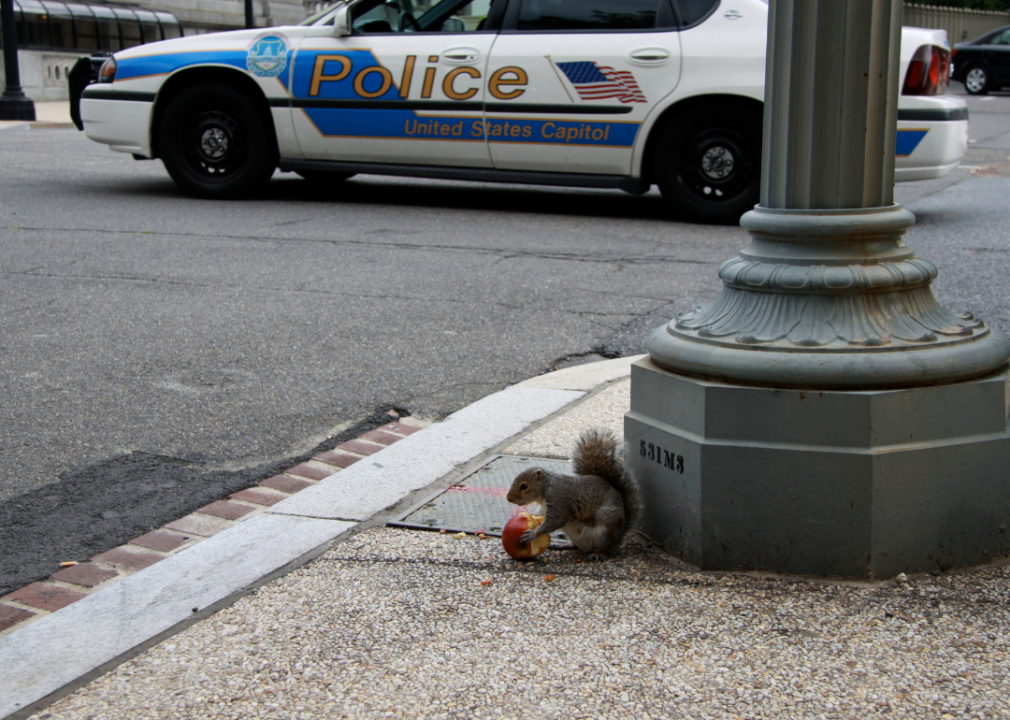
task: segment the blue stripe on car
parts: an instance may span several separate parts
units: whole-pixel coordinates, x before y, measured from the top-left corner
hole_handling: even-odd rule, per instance
[[[911,155],[923,139],[927,134],[929,130],[903,130],[899,129],[897,133],[896,144],[896,156],[905,157]]]
[[[320,81],[317,95],[310,96],[321,99],[361,99],[354,89],[354,80],[361,71],[371,67],[382,67],[370,50],[310,50],[299,50],[294,69],[293,94],[295,98],[309,98],[316,60],[319,55],[344,56],[352,62],[351,69],[341,81]],[[400,79],[394,76],[389,88],[383,95],[368,99],[391,101],[401,101],[398,85]],[[370,94],[376,92],[381,88],[382,78],[376,72],[363,79],[363,89]],[[335,61],[328,61],[322,70],[324,75],[338,71],[341,66]]]
[[[361,137],[391,139],[417,139],[459,141],[482,141],[535,144],[559,144],[608,147],[632,147],[641,126],[637,123],[619,123],[572,121],[552,119],[524,119],[510,120],[475,117],[443,116],[439,117],[419,116],[412,110],[327,108],[310,107],[302,109],[322,135],[329,137]]]

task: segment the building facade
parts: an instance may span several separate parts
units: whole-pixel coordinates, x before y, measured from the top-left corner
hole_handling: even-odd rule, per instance
[[[237,29],[245,26],[245,6],[242,0],[138,0],[128,6],[94,2],[64,2],[56,0],[13,0],[22,88],[29,97],[38,102],[68,99],[67,74],[79,57],[96,52],[111,52],[155,41],[187,35]],[[256,25],[262,27],[299,23],[309,15],[309,8],[300,0],[253,0]],[[0,56],[0,74],[4,71]]]

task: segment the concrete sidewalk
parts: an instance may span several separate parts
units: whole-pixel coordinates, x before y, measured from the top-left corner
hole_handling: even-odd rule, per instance
[[[0,121],[0,130],[21,128],[30,129],[68,129],[75,128],[70,116],[69,102],[65,101],[57,102],[35,102],[36,120],[31,122],[27,121]]]
[[[635,536],[607,563],[584,563],[580,551],[550,551],[539,562],[520,564],[508,559],[497,540],[386,527],[392,519],[501,454],[566,457],[577,434],[586,426],[620,427],[629,403],[629,358],[580,366],[530,380],[490,396],[273,506],[267,511],[0,638],[0,716],[73,719],[210,718],[684,718],[1010,718],[1010,571],[1006,565],[874,585],[696,571]]]

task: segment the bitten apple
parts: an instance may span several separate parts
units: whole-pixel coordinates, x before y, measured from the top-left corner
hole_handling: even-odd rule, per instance
[[[537,528],[543,521],[543,516],[535,516],[529,513],[523,512],[515,515],[507,522],[502,532],[502,544],[507,553],[514,559],[527,559],[535,557],[543,553],[550,544],[551,538],[549,534],[541,536],[528,543],[522,543],[520,539],[524,532]]]

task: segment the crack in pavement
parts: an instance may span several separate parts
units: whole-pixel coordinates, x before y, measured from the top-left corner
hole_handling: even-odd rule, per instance
[[[504,260],[526,258],[596,263],[623,263],[635,265],[657,263],[710,265],[722,263],[717,261],[688,259],[659,255],[625,256],[590,256],[573,253],[534,251],[508,251],[502,248],[487,248],[431,243],[382,242],[374,240],[303,238],[290,238],[263,236],[210,235],[194,233],[128,230],[51,228],[32,226],[8,226],[4,229],[40,232],[64,232],[121,235],[134,235],[143,234],[148,236],[194,238],[206,240],[235,240],[260,243],[306,243],[356,247],[381,245],[385,247],[408,250],[435,250],[499,256]],[[407,234],[421,231],[403,231]],[[366,235],[375,231],[365,231]]]
[[[65,279],[143,283],[204,289],[271,292],[272,293],[318,295],[337,298],[351,297],[374,300],[386,300],[410,302],[435,302],[451,304],[472,304],[471,300],[448,297],[435,298],[387,293],[371,294],[358,291],[352,292],[344,292],[313,288],[284,286],[276,287],[258,285],[250,286],[236,284],[206,283],[124,275],[109,275],[39,272],[29,270],[25,271],[0,271],[0,275],[9,276],[22,276],[57,279]],[[509,310],[520,310],[529,306],[528,303],[519,304],[501,301],[484,301],[483,305]],[[619,316],[627,313],[595,313],[588,311],[572,311],[576,314],[611,316]],[[623,295],[621,297],[655,300],[652,296]],[[612,297],[613,293],[607,295]]]

